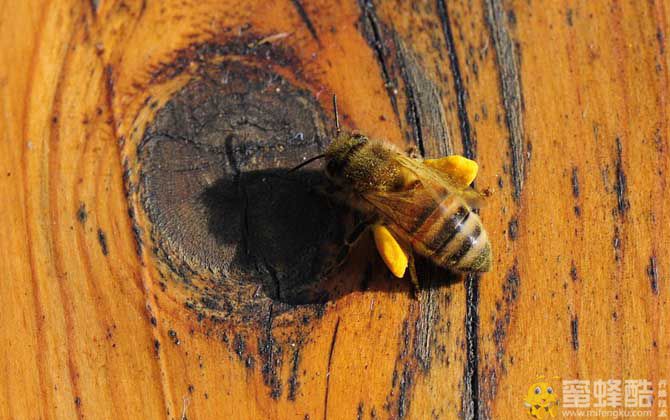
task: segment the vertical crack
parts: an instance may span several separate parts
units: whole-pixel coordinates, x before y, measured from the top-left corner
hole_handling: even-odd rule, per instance
[[[340,319],[338,316],[335,326],[331,342],[328,359],[326,375],[326,386],[324,402],[324,420],[328,419],[327,418],[328,403],[329,391],[329,387],[332,359],[337,338],[340,323]]]
[[[511,175],[513,187],[513,197],[518,202],[520,198],[525,176],[524,137],[522,118],[523,99],[521,85],[521,78],[515,53],[514,44],[505,25],[506,15],[501,0],[484,0],[486,12],[486,22],[492,37],[498,65],[502,96],[509,133],[509,145],[511,156]]]
[[[411,127],[414,135],[414,139],[418,147],[420,153],[422,157],[426,157],[426,150],[424,142],[424,136],[422,126],[421,111],[420,113],[419,102],[415,88],[414,82],[410,76],[408,66],[405,57],[407,53],[401,40],[396,35],[394,41],[395,42],[397,51],[396,55],[400,69],[401,76],[404,82],[405,88],[405,95],[407,99],[407,103],[406,118],[408,123]],[[408,58],[413,61],[413,56]]]
[[[476,420],[480,418],[479,414],[480,410],[479,403],[479,371],[478,360],[479,352],[478,345],[479,323],[478,304],[479,306],[479,276],[474,274],[469,274],[466,279],[466,299],[467,303],[466,312],[466,337],[467,359],[465,373],[465,384],[466,392],[464,397],[463,408],[465,419]]]
[[[396,87],[391,78],[391,73],[387,59],[387,54],[382,37],[382,31],[372,2],[368,0],[360,0],[359,3],[362,13],[360,22],[365,36],[369,44],[375,52],[380,65],[385,86],[395,114],[399,119],[399,110],[397,100],[397,94]]]
[[[443,0],[437,0],[437,5],[438,13],[444,35],[448,55],[457,98],[457,108],[462,141],[465,156],[472,159],[476,156],[476,143],[472,136],[471,129],[466,106],[467,96],[467,92],[464,86],[458,58],[446,4]]]
[[[314,26],[302,4],[301,4],[299,0],[290,0],[301,18],[305,24],[312,37],[320,44],[320,40]]]

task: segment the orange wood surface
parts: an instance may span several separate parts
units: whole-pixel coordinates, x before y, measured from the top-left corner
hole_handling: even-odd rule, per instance
[[[558,389],[562,379],[670,379],[669,298],[670,254],[668,65],[668,3],[661,1],[388,1],[107,1],[0,1],[0,338],[0,418],[376,419],[528,419],[522,399],[539,374],[551,378]],[[462,277],[421,265],[422,288],[414,293],[408,281],[392,279],[367,238],[358,243],[343,266],[323,286],[325,299],[303,303],[280,301],[252,282],[247,285],[194,262],[203,255],[217,265],[217,241],[189,248],[189,229],[200,223],[196,212],[176,197],[167,214],[148,206],[154,190],[201,181],[178,151],[157,157],[159,149],[144,149],[146,136],[161,118],[182,118],[162,111],[195,80],[215,89],[245,89],[247,73],[257,79],[271,75],[256,94],[258,113],[289,131],[297,126],[292,112],[266,111],[263,98],[283,104],[282,90],[316,116],[315,131],[328,134],[332,128],[331,94],[337,94],[343,125],[431,158],[455,152],[476,159],[480,166],[476,187],[494,192],[480,213],[492,243],[495,261],[491,273]],[[275,168],[288,168],[304,155],[286,143],[272,159]],[[185,165],[184,174],[151,181],[166,163]],[[224,295],[234,303],[228,312],[207,301]],[[212,93],[206,90],[185,101],[187,107]],[[179,139],[174,147],[187,147],[192,138]],[[154,212],[170,226],[170,237]]]

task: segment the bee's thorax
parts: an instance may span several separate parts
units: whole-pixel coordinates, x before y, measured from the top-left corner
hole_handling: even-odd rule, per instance
[[[356,192],[363,192],[373,190],[385,191],[396,189],[402,184],[403,180],[400,167],[393,158],[394,151],[382,143],[373,141],[363,136],[343,133],[331,143],[326,152],[326,172],[332,181],[343,187],[352,189]]]

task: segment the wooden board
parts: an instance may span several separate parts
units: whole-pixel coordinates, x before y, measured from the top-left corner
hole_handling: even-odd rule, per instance
[[[530,418],[522,402],[530,385],[542,374],[560,390],[562,380],[647,379],[654,385],[670,376],[668,325],[670,244],[668,178],[668,13],[665,2],[531,2],[523,1],[435,2],[217,1],[62,1],[0,2],[0,216],[0,320],[0,418],[352,418],[473,419]],[[476,185],[494,192],[480,213],[493,244],[493,272],[463,278],[420,263],[421,290],[413,294],[409,282],[392,279],[365,236],[334,275],[325,275],[356,216],[314,192],[322,175],[309,170],[290,178],[283,171],[324,149],[334,130],[331,95],[337,94],[343,125],[429,158],[457,152],[477,160],[481,167]],[[662,415],[657,393],[651,416]]]

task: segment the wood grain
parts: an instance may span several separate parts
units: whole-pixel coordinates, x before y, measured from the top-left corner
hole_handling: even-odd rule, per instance
[[[64,1],[0,2],[0,216],[0,320],[0,418],[350,418],[475,419],[524,418],[523,397],[538,375],[568,379],[669,379],[669,268],[670,256],[667,179],[669,164],[667,14],[665,2],[537,2],[492,0],[395,2],[255,1]],[[481,212],[495,251],[493,272],[464,278],[420,264],[421,290],[413,294],[409,282],[392,279],[365,236],[333,277],[323,275],[355,216],[311,191],[312,175],[298,175],[295,189],[281,172],[324,148],[333,129],[331,94],[337,94],[343,125],[429,158],[456,152],[476,159],[481,167],[476,187],[495,191]]]

